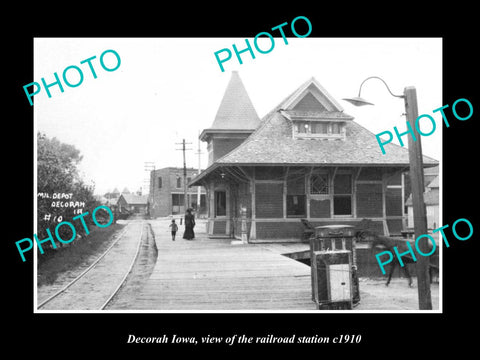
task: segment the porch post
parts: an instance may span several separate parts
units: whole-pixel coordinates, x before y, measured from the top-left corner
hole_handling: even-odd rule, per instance
[[[208,225],[208,235],[213,235],[214,222],[215,210],[215,198],[214,200],[215,193],[214,189],[215,187],[213,182],[210,183],[209,196],[208,200],[209,202]]]
[[[231,227],[232,217],[231,219],[232,211],[231,195],[230,193],[231,189],[230,185],[227,181],[225,184],[226,210],[225,208],[226,214],[226,224],[225,235],[230,236],[231,236],[231,231],[232,225]]]
[[[313,171],[313,165],[310,169],[310,170],[306,175],[307,179],[306,180],[306,187],[305,191],[306,195],[306,215],[307,219],[310,219],[311,218],[310,213],[310,208],[311,196],[310,192],[311,186],[311,179]]]
[[[256,174],[255,173],[255,168],[253,168],[252,171],[252,176],[250,180],[251,192],[251,221],[250,236],[250,240],[255,240],[256,238],[256,213],[255,196],[256,198],[255,192],[256,194],[255,178]]]
[[[246,207],[242,207],[241,210],[241,237],[242,243],[246,244],[248,243],[247,230],[247,219],[246,215],[247,211]]]

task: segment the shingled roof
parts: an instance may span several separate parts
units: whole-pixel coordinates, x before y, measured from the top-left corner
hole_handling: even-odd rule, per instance
[[[147,203],[148,197],[145,195],[140,195],[132,194],[128,193],[130,194],[121,194],[120,198],[121,197],[123,197],[128,204],[131,205],[146,205]]]
[[[337,166],[348,165],[409,166],[409,160],[408,149],[392,143],[386,146],[386,155],[382,153],[374,134],[354,121],[350,115],[344,113],[342,108],[315,79],[311,78],[304,83],[264,117],[257,128],[245,141],[232,151],[217,160],[201,174],[203,178],[212,170],[220,166],[239,165],[292,165]],[[345,121],[346,127],[345,137],[341,139],[302,139],[292,136],[292,123],[291,116],[296,113],[294,107],[305,95],[314,90],[320,100],[322,107],[319,111],[313,112],[315,116],[326,116]],[[437,165],[438,161],[425,155],[423,159],[425,166]]]
[[[409,165],[408,149],[396,145],[389,144],[386,148],[386,154],[383,155],[374,134],[360,125],[353,121],[346,124],[346,140],[308,139],[296,139],[292,137],[291,123],[280,112],[276,112],[269,118],[264,120],[262,126],[237,148],[216,161],[219,164],[318,164],[341,165],[364,165],[368,164],[385,165]],[[438,164],[435,160],[424,155],[424,164]]]
[[[231,78],[225,92],[210,130],[253,130],[257,128],[260,122],[259,117],[244,86],[242,81],[239,76],[237,71],[233,71]]]
[[[394,144],[386,145],[386,155],[382,153],[374,134],[357,123],[352,121],[353,117],[343,113],[343,109],[339,105],[314,78],[311,78],[282,102],[262,119],[261,124],[242,144],[215,162],[222,165],[231,164],[290,164],[365,165],[369,164],[382,165],[409,165],[408,149]],[[330,113],[350,121],[346,121],[346,139],[297,139],[292,136],[292,123],[288,118],[288,107],[302,91],[314,85],[325,97],[332,106]],[[438,161],[424,155],[424,165],[438,164]]]

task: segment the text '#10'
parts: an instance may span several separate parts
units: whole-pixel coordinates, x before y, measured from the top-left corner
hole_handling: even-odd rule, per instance
[[[100,205],[93,210],[92,215],[92,219],[96,226],[101,228],[105,228],[111,225],[114,220],[114,216],[110,208],[104,205]],[[55,236],[60,243],[67,244],[75,240],[77,233],[75,227],[72,223],[65,221],[58,223],[55,229]],[[23,262],[26,260],[24,253],[33,249],[33,241],[29,238],[24,238],[15,243]],[[39,240],[36,233],[33,235],[41,254],[45,253],[42,247],[42,243],[50,242],[53,248],[57,248],[55,241],[49,228],[47,228],[46,231],[48,235],[45,239]],[[107,224],[102,224],[97,220],[96,214],[100,208],[104,210],[109,214],[109,220]],[[72,233],[70,239],[65,240],[59,235],[59,230],[62,226],[66,226],[70,228]],[[80,220],[85,230],[87,236],[90,232],[84,218],[90,212],[86,212],[72,218],[75,220]],[[24,248],[19,244],[28,243],[28,246]]]

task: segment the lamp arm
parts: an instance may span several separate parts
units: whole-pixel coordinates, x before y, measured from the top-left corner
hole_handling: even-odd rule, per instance
[[[381,80],[384,84],[391,95],[395,97],[403,98],[406,96],[402,95],[397,95],[393,94],[385,81],[381,78],[377,76],[372,76],[367,78],[361,83],[360,87],[358,97],[360,97],[362,87],[364,83],[368,80],[373,78]]]

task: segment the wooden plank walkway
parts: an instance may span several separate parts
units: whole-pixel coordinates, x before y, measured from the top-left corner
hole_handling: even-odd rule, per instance
[[[197,233],[195,241],[182,240],[183,228],[178,232],[176,241],[172,241],[168,227],[169,222],[165,220],[152,220],[151,224],[153,229],[158,250],[158,259],[152,274],[131,305],[131,309],[142,310],[315,310],[315,305],[311,298],[310,267],[265,248],[261,244],[231,245],[230,239],[208,239],[204,233]]]

